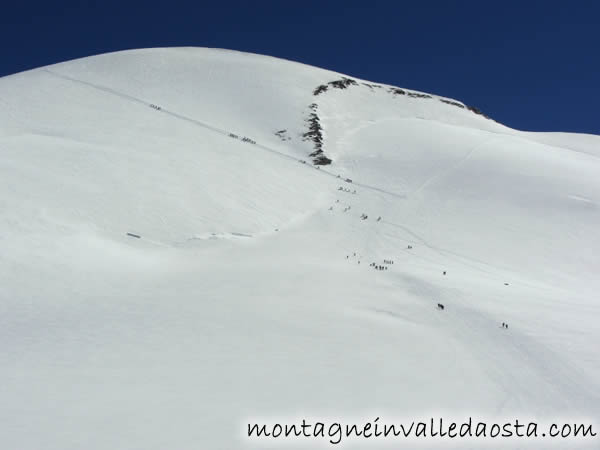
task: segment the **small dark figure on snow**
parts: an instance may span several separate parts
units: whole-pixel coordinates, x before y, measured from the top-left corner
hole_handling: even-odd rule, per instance
[[[443,275],[446,275],[446,271],[443,271]]]
[[[440,303],[437,304],[438,309],[443,310],[444,310],[444,305]]]

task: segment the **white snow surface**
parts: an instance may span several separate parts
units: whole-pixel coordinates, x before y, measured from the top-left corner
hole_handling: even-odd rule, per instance
[[[535,133],[513,130],[466,109],[431,99],[391,94],[388,86],[358,85],[313,95],[315,87],[342,78],[340,74],[280,59],[223,50],[180,48],[126,51],[67,62],[0,78],[0,449],[214,449],[263,448],[243,438],[246,422],[252,417],[420,417],[424,415],[586,419],[597,424],[600,413],[600,136],[560,133]],[[324,138],[323,150],[333,163],[318,170],[311,162],[312,142],[302,140],[311,104],[316,103]],[[289,448],[315,448],[315,441],[297,440]],[[384,272],[369,266],[395,260]],[[539,442],[522,442],[523,448],[547,448]],[[283,140],[274,133],[286,129]]]

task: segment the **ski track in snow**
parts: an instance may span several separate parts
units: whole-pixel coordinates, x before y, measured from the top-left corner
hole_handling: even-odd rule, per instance
[[[419,193],[435,182],[451,173],[452,172],[457,169],[468,160],[477,149],[486,143],[491,140],[489,138],[483,140],[479,143],[477,143],[470,148],[465,155],[465,156],[444,170],[438,173],[433,175],[425,180],[420,186],[410,193],[411,196]]]
[[[44,71],[53,76],[84,85],[116,96],[152,108],[155,104],[146,101],[104,86],[77,79],[57,73],[48,69],[43,69]],[[157,112],[163,113],[180,120],[183,120],[229,138],[230,133],[238,134],[233,131],[221,129],[206,123],[174,112],[160,106],[160,108]],[[379,192],[399,198],[406,198],[405,194],[396,193],[371,185],[353,181],[353,185]],[[298,158],[293,156],[276,150],[259,143],[250,144],[251,145],[276,155],[298,162]],[[319,168],[319,172],[338,179],[338,175],[327,170]],[[315,169],[315,166],[306,166]]]

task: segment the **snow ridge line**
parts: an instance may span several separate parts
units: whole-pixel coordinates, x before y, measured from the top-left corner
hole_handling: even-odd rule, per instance
[[[57,73],[48,69],[39,69],[53,76],[59,78],[75,83],[84,85],[93,89],[99,90],[110,94],[154,109],[158,112],[161,112],[180,120],[186,121],[193,124],[230,138],[232,132],[211,125],[205,122],[159,107],[152,103],[108,87],[70,77],[69,76]],[[358,182],[353,182],[353,185],[399,198],[405,199],[407,194],[388,191],[379,187]],[[266,151],[284,158],[298,162],[297,158],[288,154],[258,143],[252,145]],[[318,168],[319,172],[334,178],[338,178],[338,175],[327,170]]]

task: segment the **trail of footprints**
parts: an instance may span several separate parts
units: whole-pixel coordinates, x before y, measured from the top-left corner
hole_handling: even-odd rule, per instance
[[[394,265],[395,261],[392,259],[386,259],[371,262],[368,266],[372,270],[384,272],[389,270],[389,267]],[[346,213],[351,210],[351,205],[341,203],[339,199],[336,199],[333,205],[329,206],[329,211],[341,210],[342,213]],[[345,255],[346,261],[361,265],[361,255],[356,252],[352,252],[352,254]],[[338,193],[342,193],[356,195],[357,191],[346,188],[340,185],[337,190]],[[446,307],[441,303],[437,303],[436,308],[442,312]],[[369,216],[365,213],[361,213],[360,220],[368,220]],[[507,330],[509,325],[505,322],[501,322],[500,328]],[[406,250],[413,250],[413,245],[408,244]],[[375,222],[379,222],[383,219],[379,215]],[[441,272],[443,276],[447,276],[447,271],[445,270]],[[509,283],[504,282],[504,286],[508,286]]]

